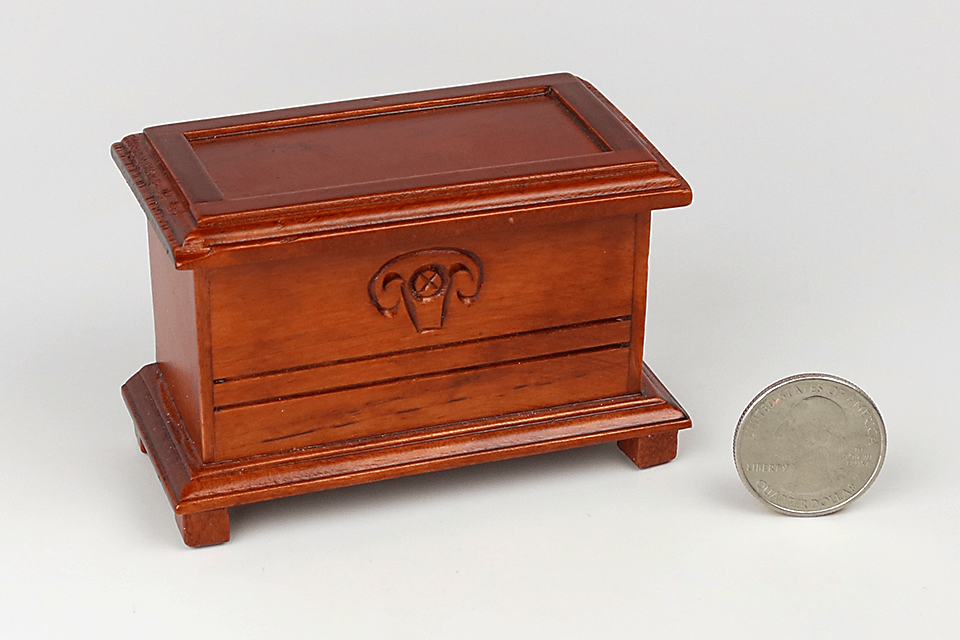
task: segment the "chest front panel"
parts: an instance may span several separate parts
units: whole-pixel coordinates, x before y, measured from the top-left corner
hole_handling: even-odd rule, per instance
[[[395,433],[625,393],[633,307],[636,219],[632,213],[588,219],[551,220],[550,216],[498,216],[470,225],[439,224],[328,239],[307,255],[209,270],[208,276],[215,417],[215,458],[223,460],[299,447]]]

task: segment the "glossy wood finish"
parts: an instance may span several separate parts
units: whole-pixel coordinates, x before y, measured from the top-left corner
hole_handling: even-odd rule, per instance
[[[159,232],[176,266],[220,266],[312,252],[312,241],[332,235],[429,223],[439,219],[463,221],[477,217],[499,217],[505,210],[590,202],[604,199],[612,203],[632,198],[634,212],[688,205],[693,197],[688,185],[641,133],[591,86],[568,74],[548,76],[159,126],[128,137],[113,147],[113,155]],[[358,152],[371,156],[398,154],[406,149],[393,140],[407,135],[408,117],[434,113],[439,120],[465,105],[514,101],[532,95],[548,96],[559,112],[597,141],[597,152],[585,154],[578,148],[549,159],[499,165],[497,159],[480,156],[463,139],[438,143],[457,147],[473,168],[435,173],[432,163],[418,170],[414,164],[399,178],[343,183],[329,182],[316,188],[241,197],[222,193],[192,146],[203,139],[229,140],[232,136],[268,136],[305,127],[321,130],[355,121],[374,122],[383,117],[396,125],[389,136],[374,130],[358,142]],[[327,165],[318,142],[313,162],[291,165],[316,178]],[[259,158],[234,159],[255,176],[264,165]]]
[[[214,379],[232,379],[311,365],[406,351],[631,316],[633,278],[612,276],[633,272],[635,212],[596,219],[550,220],[548,215],[530,215],[525,212],[468,224],[437,222],[428,229],[387,229],[370,238],[356,235],[328,239],[312,255],[208,270]],[[380,299],[389,306],[401,302],[392,317],[383,315],[371,300],[368,284],[382,266],[396,256],[421,248],[460,247],[481,257],[485,278],[475,302],[465,306],[452,295],[442,329],[418,331],[399,295],[400,283],[379,284]],[[461,292],[473,293],[473,279],[465,273],[452,278]],[[432,262],[447,260],[447,255],[413,255],[412,268]],[[430,306],[424,303],[419,311],[427,323]],[[453,256],[452,262],[466,262],[462,256]],[[252,301],[265,312],[252,311]],[[604,295],[592,294],[601,286]],[[389,271],[402,272],[395,264]]]
[[[207,332],[203,324],[203,313],[198,313],[197,303],[203,304],[205,286],[201,273],[175,269],[155,233],[148,233],[156,342],[156,356],[189,436],[197,442],[202,440],[202,425],[211,421],[205,414],[212,414],[212,407],[207,390],[213,386],[209,375],[203,376],[201,365],[202,355],[209,352]]]
[[[229,518],[228,510],[224,508],[192,513],[176,514],[175,518],[184,541],[189,547],[204,546],[223,543],[228,541],[230,537]]]
[[[363,438],[234,461],[204,464],[177,414],[160,368],[155,364],[145,366],[121,388],[134,421],[139,441],[151,458],[178,517],[181,529],[197,522],[198,529],[184,534],[184,541],[193,546],[223,542],[229,535],[226,515],[214,514],[209,517],[219,524],[211,529],[207,519],[183,519],[178,516],[222,511],[228,507],[297,494],[484,462],[615,441],[641,469],[670,461],[676,456],[676,431],[690,427],[689,418],[648,368],[644,370],[642,394],[555,407],[547,410],[492,417],[376,438]]]
[[[571,75],[558,75],[154,127],[114,145],[113,155],[148,215],[158,363],[144,368],[122,388],[143,446],[157,467],[188,545],[211,544],[229,539],[229,505],[488,460],[613,440],[642,468],[676,456],[676,432],[690,421],[642,364],[650,210],[689,203],[690,188],[644,137],[592,87]]]

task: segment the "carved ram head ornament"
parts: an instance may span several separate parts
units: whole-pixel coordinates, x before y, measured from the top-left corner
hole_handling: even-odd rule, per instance
[[[453,296],[465,306],[477,301],[484,279],[483,267],[478,255],[464,249],[440,247],[409,252],[395,257],[382,265],[369,282],[368,289],[370,299],[380,313],[386,317],[396,316],[402,301],[416,330],[421,333],[442,329]]]

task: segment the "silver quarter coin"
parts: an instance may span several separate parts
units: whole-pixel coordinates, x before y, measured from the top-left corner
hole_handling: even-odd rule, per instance
[[[734,438],[734,460],[741,479],[752,494],[775,511],[793,516],[817,516],[839,511],[863,494],[877,477],[884,459],[886,447],[886,432],[879,412],[869,397],[855,385],[838,377],[822,374],[802,374],[780,380],[763,391],[747,406],[738,423]]]

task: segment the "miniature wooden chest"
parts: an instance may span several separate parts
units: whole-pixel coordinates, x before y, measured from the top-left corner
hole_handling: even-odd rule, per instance
[[[153,127],[113,145],[114,157],[148,216],[157,359],[122,386],[142,450],[149,454],[173,505],[184,541],[194,547],[229,539],[228,507],[286,495],[613,440],[641,467],[666,462],[676,455],[676,433],[691,421],[642,363],[650,210],[686,205],[692,198],[688,185],[647,140],[592,86],[571,75],[562,74]]]

